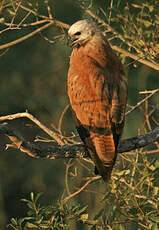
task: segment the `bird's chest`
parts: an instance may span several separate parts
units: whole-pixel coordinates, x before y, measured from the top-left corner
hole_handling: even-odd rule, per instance
[[[94,69],[94,65],[91,63],[90,59],[80,53],[78,55],[74,55],[74,52],[71,58],[70,65],[70,66],[68,74],[68,93],[71,103],[72,104],[76,104],[80,105],[87,102],[87,103],[95,99],[95,92],[92,88],[90,80],[90,76],[92,76],[92,70]]]
[[[86,125],[90,125],[93,114],[92,111],[94,110],[95,104],[94,96],[91,89],[89,81],[84,77],[79,76],[81,75],[70,75],[72,76],[68,76],[68,94],[70,101],[71,106],[77,117],[82,123]]]
[[[76,105],[80,105],[80,104],[88,102],[93,99],[95,95],[94,94],[91,89],[90,83],[88,78],[86,77],[88,76],[81,76],[81,74],[76,74],[68,77],[68,94],[70,98],[71,104]]]
[[[74,55],[74,52],[71,58],[70,65],[70,66],[68,74],[68,94],[70,101],[71,106],[75,113],[78,119],[81,123],[89,126],[93,126],[94,124],[97,126],[101,126],[101,120],[106,118],[106,113],[105,108],[102,104],[102,100],[101,93],[103,87],[102,86],[102,78],[101,80],[98,78],[99,74],[99,70],[98,66],[96,66],[93,60],[88,56],[82,55],[84,56]]]

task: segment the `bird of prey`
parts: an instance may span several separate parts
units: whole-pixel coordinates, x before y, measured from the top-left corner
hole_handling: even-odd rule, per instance
[[[67,82],[68,94],[76,127],[80,137],[84,143],[91,157],[95,164],[95,173],[102,176],[103,180],[107,182],[110,178],[112,169],[117,156],[119,141],[123,130],[124,124],[125,112],[127,100],[127,83],[121,62],[110,46],[106,38],[94,22],[87,20],[80,20],[73,24],[68,31],[68,37],[71,43],[74,48],[70,58],[70,65],[68,73],[68,78]]]

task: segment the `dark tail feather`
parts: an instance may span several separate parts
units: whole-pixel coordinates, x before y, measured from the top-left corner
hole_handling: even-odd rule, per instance
[[[113,167],[104,167],[105,171],[104,169],[104,173],[101,174],[103,175],[100,174],[96,166],[95,167],[94,171],[95,175],[101,175],[104,181],[107,182],[111,179],[111,174]]]

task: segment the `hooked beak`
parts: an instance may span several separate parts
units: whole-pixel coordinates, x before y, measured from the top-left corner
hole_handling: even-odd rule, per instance
[[[67,39],[67,45],[71,47],[76,47],[79,45],[75,42],[79,39],[77,38],[68,36]]]

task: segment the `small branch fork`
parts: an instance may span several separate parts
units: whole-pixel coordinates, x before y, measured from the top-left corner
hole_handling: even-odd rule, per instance
[[[156,90],[146,91],[148,90],[139,92],[139,94],[150,94],[136,104],[137,105],[133,106],[132,107],[127,113],[126,111],[126,115],[130,114],[130,113],[140,106],[142,104],[145,102],[151,97],[155,94],[159,92],[159,89],[154,89]]]
[[[71,145],[67,144],[63,141],[63,136],[61,136],[57,133],[49,129],[35,118],[34,116],[27,112],[19,113],[0,117],[0,121],[4,121],[0,125],[0,134],[6,135],[11,140],[12,144],[7,145],[6,148],[16,148],[30,156],[34,158],[38,158],[53,159],[51,160],[62,158],[85,158],[89,157],[88,153],[85,150],[84,145],[79,143],[75,142]],[[8,124],[6,121],[26,117],[34,123],[52,138],[52,142],[50,143],[37,140],[30,141],[29,139],[25,138],[23,134],[18,130],[11,125],[11,123]],[[159,127],[156,127],[155,129],[145,134],[121,141],[119,148],[119,153],[127,152],[139,148],[144,147],[157,141],[159,141]]]
[[[0,121],[9,120],[11,120],[19,118],[23,118],[25,117],[31,120],[32,121],[38,126],[52,138],[60,145],[61,145],[65,144],[63,142],[58,135],[53,132],[53,131],[49,129],[38,120],[32,115],[26,111],[27,112],[12,114],[13,115],[2,116],[0,117]]]

